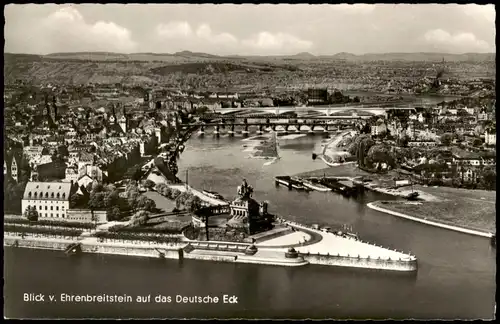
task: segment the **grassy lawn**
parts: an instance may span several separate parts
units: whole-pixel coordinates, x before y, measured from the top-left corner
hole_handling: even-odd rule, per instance
[[[448,199],[451,200],[458,200],[479,201],[485,203],[490,203],[494,204],[496,200],[496,191],[476,190],[463,189],[459,188],[443,187],[426,187],[419,185],[415,185],[415,190],[420,190],[428,193],[438,197],[444,200]]]
[[[444,199],[441,201],[420,202],[420,204],[409,204],[402,202],[394,202],[387,204],[377,203],[378,206],[408,215],[442,223],[481,231],[496,232],[496,213],[495,202],[487,199],[482,200],[479,193],[472,191],[455,194],[451,191],[463,189],[446,188],[440,187],[427,190],[431,188],[421,188],[427,192]]]
[[[157,208],[161,210],[160,212],[170,212],[176,207],[175,202],[175,201],[167,199],[167,198],[154,191],[148,191],[144,193],[143,194],[143,195],[155,201],[156,205]]]

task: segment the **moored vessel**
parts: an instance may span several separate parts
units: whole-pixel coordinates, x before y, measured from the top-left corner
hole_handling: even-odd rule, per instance
[[[286,186],[290,189],[303,190],[309,189],[305,187],[302,182],[293,178],[289,176],[276,176],[275,179],[276,184],[280,184]]]
[[[218,193],[216,192],[205,190],[203,190],[202,193],[207,196],[214,199],[224,200],[224,197]]]
[[[310,189],[322,192],[328,192],[332,191],[332,189],[325,186],[320,183],[319,182],[317,179],[302,179],[302,184],[306,187]]]

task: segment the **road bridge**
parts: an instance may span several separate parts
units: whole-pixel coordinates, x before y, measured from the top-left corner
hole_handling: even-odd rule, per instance
[[[228,120],[232,121],[237,120],[265,120],[288,119],[294,119],[318,120],[337,120],[364,119],[368,119],[374,117],[373,115],[360,115],[356,114],[346,115],[316,116],[306,116],[292,115],[261,114],[235,115],[219,114],[215,114],[205,114],[199,117],[201,121],[207,121],[220,120],[224,121]]]
[[[361,113],[362,112],[368,113],[374,115],[383,115],[390,110],[409,110],[414,111],[415,107],[402,105],[385,107],[384,108],[382,103],[380,107],[374,106],[350,106],[338,107],[320,106],[316,107],[312,106],[308,107],[296,107],[292,106],[286,107],[262,107],[240,108],[221,108],[213,110],[217,113],[225,114],[243,112],[266,112],[278,115],[289,112],[303,113],[312,112],[323,114],[327,116],[342,112],[346,112],[346,114],[351,114],[355,112]]]

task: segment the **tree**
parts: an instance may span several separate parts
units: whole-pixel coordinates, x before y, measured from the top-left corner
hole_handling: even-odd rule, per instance
[[[144,196],[140,196],[137,201],[136,205],[138,210],[143,210],[151,212],[152,211],[156,208],[156,205],[154,201]]]
[[[357,158],[359,166],[364,167],[366,162],[365,157],[369,150],[375,143],[371,138],[372,137],[364,137],[366,138],[362,139],[359,145],[357,153]]]
[[[371,167],[374,164],[379,166],[380,168],[383,163],[387,164],[388,167],[393,168],[396,166],[395,159],[391,153],[389,147],[385,145],[378,144],[371,147],[366,155],[368,164],[367,166]]]
[[[141,170],[140,166],[137,166],[133,168],[132,173],[132,177],[131,175],[132,180],[137,181],[139,181],[142,177],[143,174]]]
[[[153,189],[154,186],[155,188],[155,182],[151,181],[153,180],[147,179],[144,183],[144,187],[149,190]]]
[[[172,189],[171,192],[171,194],[170,199],[175,200],[181,195],[181,192],[180,191],[176,189]]]
[[[25,216],[30,222],[34,222],[38,221],[39,214],[38,213],[35,206],[28,206],[25,211]]]
[[[410,139],[408,135],[404,134],[406,135],[401,136],[398,140],[398,145],[402,147],[407,147]]]
[[[86,188],[89,193],[93,193],[104,192],[105,189],[103,185],[96,180],[95,180],[91,183],[88,184]]]
[[[82,197],[76,193],[74,193],[70,195],[69,204],[70,209],[76,208],[78,206],[82,203]]]
[[[163,192],[167,186],[165,183],[158,183],[157,185],[156,183],[156,188],[157,192],[163,195]]]
[[[442,144],[446,146],[450,146],[453,139],[453,134],[449,133],[442,134],[440,139]]]
[[[483,145],[483,141],[479,138],[475,138],[472,143],[473,146],[475,147],[479,147]]]
[[[133,215],[130,223],[134,226],[142,226],[146,225],[149,219],[149,212],[145,211],[139,211]]]
[[[105,208],[105,193],[101,192],[91,192],[88,203],[88,207],[91,211],[92,216],[92,220],[95,224],[97,221],[97,219],[95,214],[94,211],[97,210]]]
[[[480,183],[483,188],[490,190],[496,190],[496,170],[493,168],[484,168],[480,176]]]
[[[107,214],[108,212],[108,220],[111,221],[116,220],[120,220],[121,218],[121,212],[119,207],[115,206],[110,208],[109,207]]]
[[[202,204],[202,203],[201,199],[197,196],[195,196],[193,195],[186,203],[188,211],[192,212],[193,213],[197,211],[201,208]]]
[[[111,190],[106,190],[104,193],[104,204],[106,208],[110,208],[116,205],[118,205],[119,201],[119,194],[116,188],[108,188]]]
[[[63,157],[65,157],[69,156],[69,152],[67,146],[65,145],[61,145],[57,147],[57,153]]]

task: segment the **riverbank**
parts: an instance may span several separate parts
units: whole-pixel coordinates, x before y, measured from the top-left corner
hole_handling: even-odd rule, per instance
[[[242,140],[245,142],[244,146],[245,148],[243,152],[248,152],[250,158],[272,160],[274,161],[279,158],[277,136],[275,132],[256,136]]]
[[[333,233],[325,233],[294,222],[285,221],[281,218],[281,223],[293,229],[292,233],[288,231],[280,238],[270,235],[269,240],[255,246],[249,243],[222,242],[216,241],[196,241],[190,240],[179,234],[181,241],[176,243],[161,243],[141,241],[127,241],[116,239],[107,239],[103,241],[95,237],[76,237],[72,239],[60,239],[31,235],[19,236],[13,233],[6,233],[4,240],[4,246],[11,246],[21,248],[44,249],[64,251],[72,244],[79,244],[82,253],[91,253],[110,254],[145,257],[177,259],[189,259],[285,266],[302,266],[310,264],[398,271],[417,271],[417,261],[414,256],[385,248],[359,240],[340,236]]]
[[[367,206],[372,209],[388,214],[433,226],[447,229],[468,234],[490,238],[495,234],[495,229],[490,226],[486,226],[478,227],[480,224],[473,222],[478,218],[472,218],[467,221],[457,215],[452,215],[452,218],[445,218],[446,214],[440,213],[441,208],[436,208],[436,206],[430,202],[420,202],[378,201],[376,202],[368,203]],[[410,215],[421,215],[419,216],[412,216]]]

